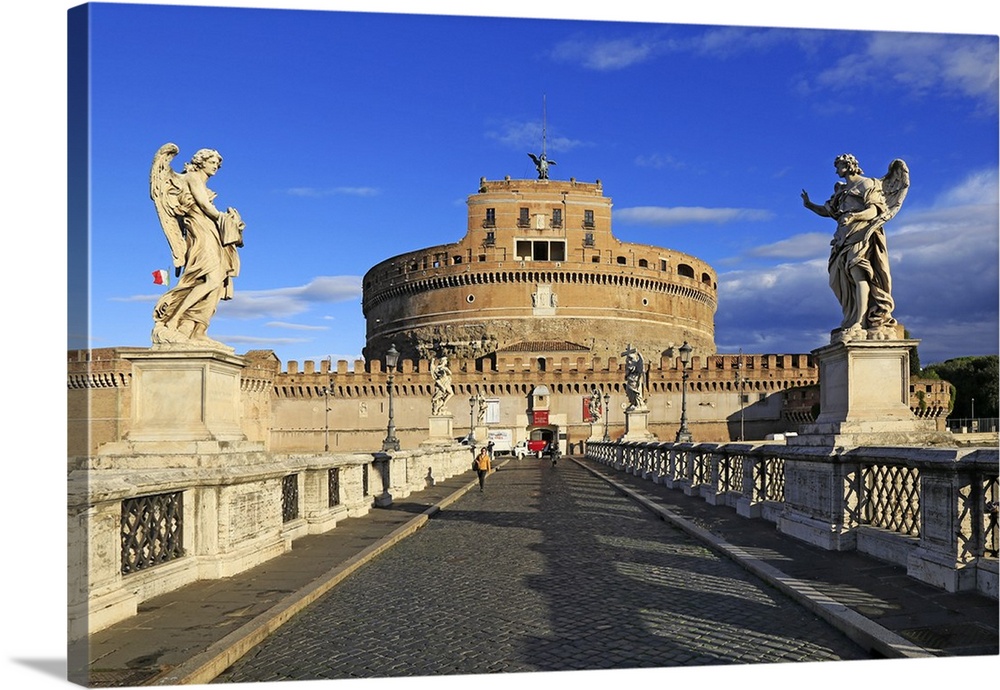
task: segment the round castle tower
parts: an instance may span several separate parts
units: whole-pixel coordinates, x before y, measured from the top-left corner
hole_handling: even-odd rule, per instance
[[[602,184],[544,179],[514,180],[509,178],[499,181],[480,180],[479,192],[468,197],[468,228],[461,241],[400,254],[376,264],[363,278],[363,310],[366,320],[366,360],[382,359],[392,343],[404,358],[423,359],[442,355],[472,359],[493,358],[497,351],[514,347],[531,350],[576,349],[600,357],[617,356],[630,345],[649,358],[670,355],[686,340],[701,356],[715,354],[714,315],[717,305],[717,278],[711,266],[696,257],[661,247],[619,241],[611,233],[611,199],[603,195]]]

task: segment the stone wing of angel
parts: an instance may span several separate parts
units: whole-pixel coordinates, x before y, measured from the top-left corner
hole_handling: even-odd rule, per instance
[[[169,244],[175,269],[183,268],[186,258],[186,240],[184,231],[178,219],[181,207],[179,176],[171,167],[171,162],[180,150],[175,144],[167,143],[160,147],[154,156],[150,174],[150,195],[155,207],[164,233]]]
[[[907,194],[910,184],[910,178],[908,168],[905,162],[900,159],[894,159],[890,165],[888,171],[881,179],[882,190],[886,203],[887,210],[880,216],[880,220],[883,224],[894,217],[900,208]]]

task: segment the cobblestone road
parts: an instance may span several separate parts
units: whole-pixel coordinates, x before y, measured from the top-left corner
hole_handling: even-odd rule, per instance
[[[527,459],[511,462],[488,478],[485,494],[474,489],[411,536],[358,571],[219,676],[215,683],[415,676],[858,659],[869,657],[844,635],[731,562],[641,508],[569,460],[552,469],[546,462]]]

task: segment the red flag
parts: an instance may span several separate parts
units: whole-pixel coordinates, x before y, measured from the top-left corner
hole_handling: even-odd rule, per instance
[[[154,284],[161,285],[169,285],[169,273],[165,270],[160,269],[152,272],[153,280]]]

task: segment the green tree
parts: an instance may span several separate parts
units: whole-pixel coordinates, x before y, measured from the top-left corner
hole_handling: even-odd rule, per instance
[[[961,357],[930,365],[923,370],[922,376],[926,378],[938,377],[951,383],[953,387],[954,405],[950,417],[955,418],[969,418],[973,416],[981,418],[997,417],[1000,403],[1000,359],[997,355]]]

